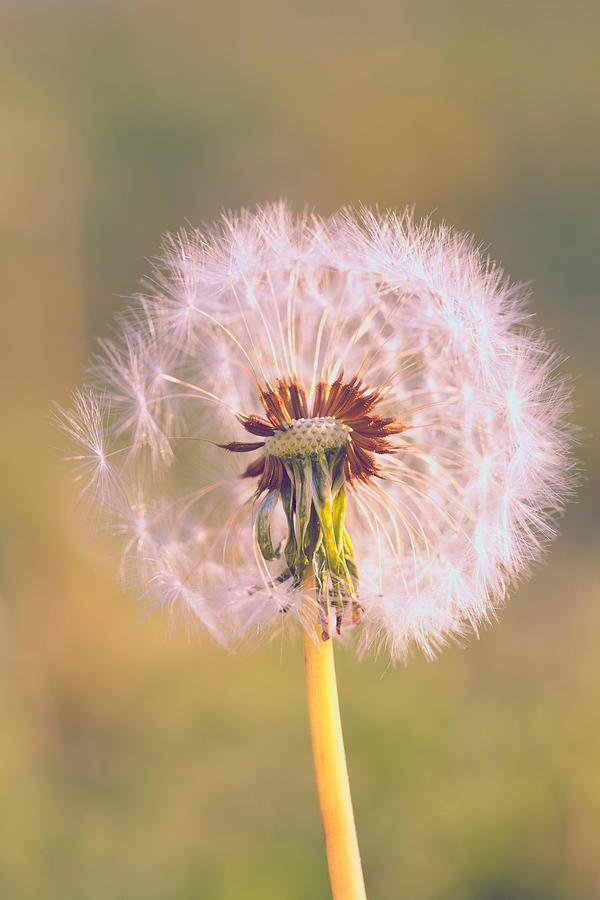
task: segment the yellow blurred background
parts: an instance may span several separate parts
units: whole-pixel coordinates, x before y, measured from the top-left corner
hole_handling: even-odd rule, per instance
[[[348,201],[414,209],[476,234],[516,280],[532,281],[534,312],[571,359],[586,478],[547,565],[513,596],[499,623],[465,648],[450,648],[433,665],[417,658],[406,668],[338,652],[343,718],[367,885],[371,898],[426,900],[563,900],[600,898],[599,473],[600,316],[598,251],[600,84],[597,54],[600,8],[596,2],[477,2],[473,0],[233,0],[229,3],[200,0],[1,0],[0,5],[0,227],[1,231],[0,422],[0,896],[9,900],[102,900],[327,898],[328,885],[308,735],[300,642],[288,639],[237,657],[171,628],[159,614],[144,619],[140,605],[118,585],[113,541],[83,528],[49,415],[53,401],[66,404],[98,335],[106,334],[113,314],[143,275],[164,231],[215,218],[221,210],[286,197],[297,207],[312,206],[325,215]]]

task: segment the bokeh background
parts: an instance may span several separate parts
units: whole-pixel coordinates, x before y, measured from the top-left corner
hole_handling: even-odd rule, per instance
[[[350,201],[414,209],[476,234],[517,280],[532,281],[534,313],[571,358],[586,478],[547,565],[516,593],[497,625],[463,648],[450,648],[433,665],[417,658],[406,668],[337,654],[345,732],[367,884],[372,898],[424,900],[563,900],[600,898],[599,484],[600,301],[598,291],[600,81],[597,56],[600,8],[596,2],[437,0],[37,0],[1,0],[0,253],[0,497],[0,897],[48,900],[229,900],[327,898],[328,886],[307,727],[300,642],[288,639],[236,657],[170,629],[160,614],[144,619],[139,604],[119,586],[115,572],[116,547],[107,537],[82,528],[70,479],[54,447],[62,443],[47,421],[52,402],[66,403],[93,345],[158,250],[160,235],[186,222],[212,221],[222,210],[284,197],[325,214]]]

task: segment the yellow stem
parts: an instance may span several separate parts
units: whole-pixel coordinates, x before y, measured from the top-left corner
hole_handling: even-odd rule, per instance
[[[339,708],[332,639],[321,641],[321,628],[316,621],[304,630],[304,649],[309,718],[318,794],[324,833],[333,900],[366,900],[366,896],[355,825],[345,755]],[[314,589],[314,581],[305,578],[304,587]]]

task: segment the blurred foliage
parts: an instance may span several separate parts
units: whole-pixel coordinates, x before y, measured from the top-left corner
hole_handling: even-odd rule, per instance
[[[571,358],[587,478],[547,566],[516,594],[498,625],[465,648],[451,648],[433,665],[417,659],[405,669],[338,653],[345,731],[367,882],[372,897],[420,900],[586,900],[600,896],[597,838],[600,815],[598,684],[600,470],[597,391],[600,377],[597,231],[600,85],[597,76],[598,3],[348,0],[235,0],[231,3],[143,0],[2,0],[0,14],[2,328],[0,332],[0,500],[0,897],[50,900],[327,897],[327,880],[306,722],[300,642],[289,635],[251,654],[233,657],[168,627],[159,615],[140,621],[139,608],[116,584],[114,544],[82,529],[47,416],[54,400],[66,403],[97,334],[106,333],[120,298],[133,291],[164,231],[214,218],[221,209],[285,197],[326,213],[349,201],[405,207],[476,233],[517,280],[533,280],[535,312]]]

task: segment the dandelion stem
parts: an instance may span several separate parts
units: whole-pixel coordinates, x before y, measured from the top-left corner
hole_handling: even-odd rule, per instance
[[[304,628],[304,649],[309,718],[318,793],[322,820],[333,900],[365,900],[366,896],[348,778],[339,707],[332,640],[321,640],[322,626],[316,621]],[[314,576],[309,569],[303,581],[304,589],[315,591]]]

